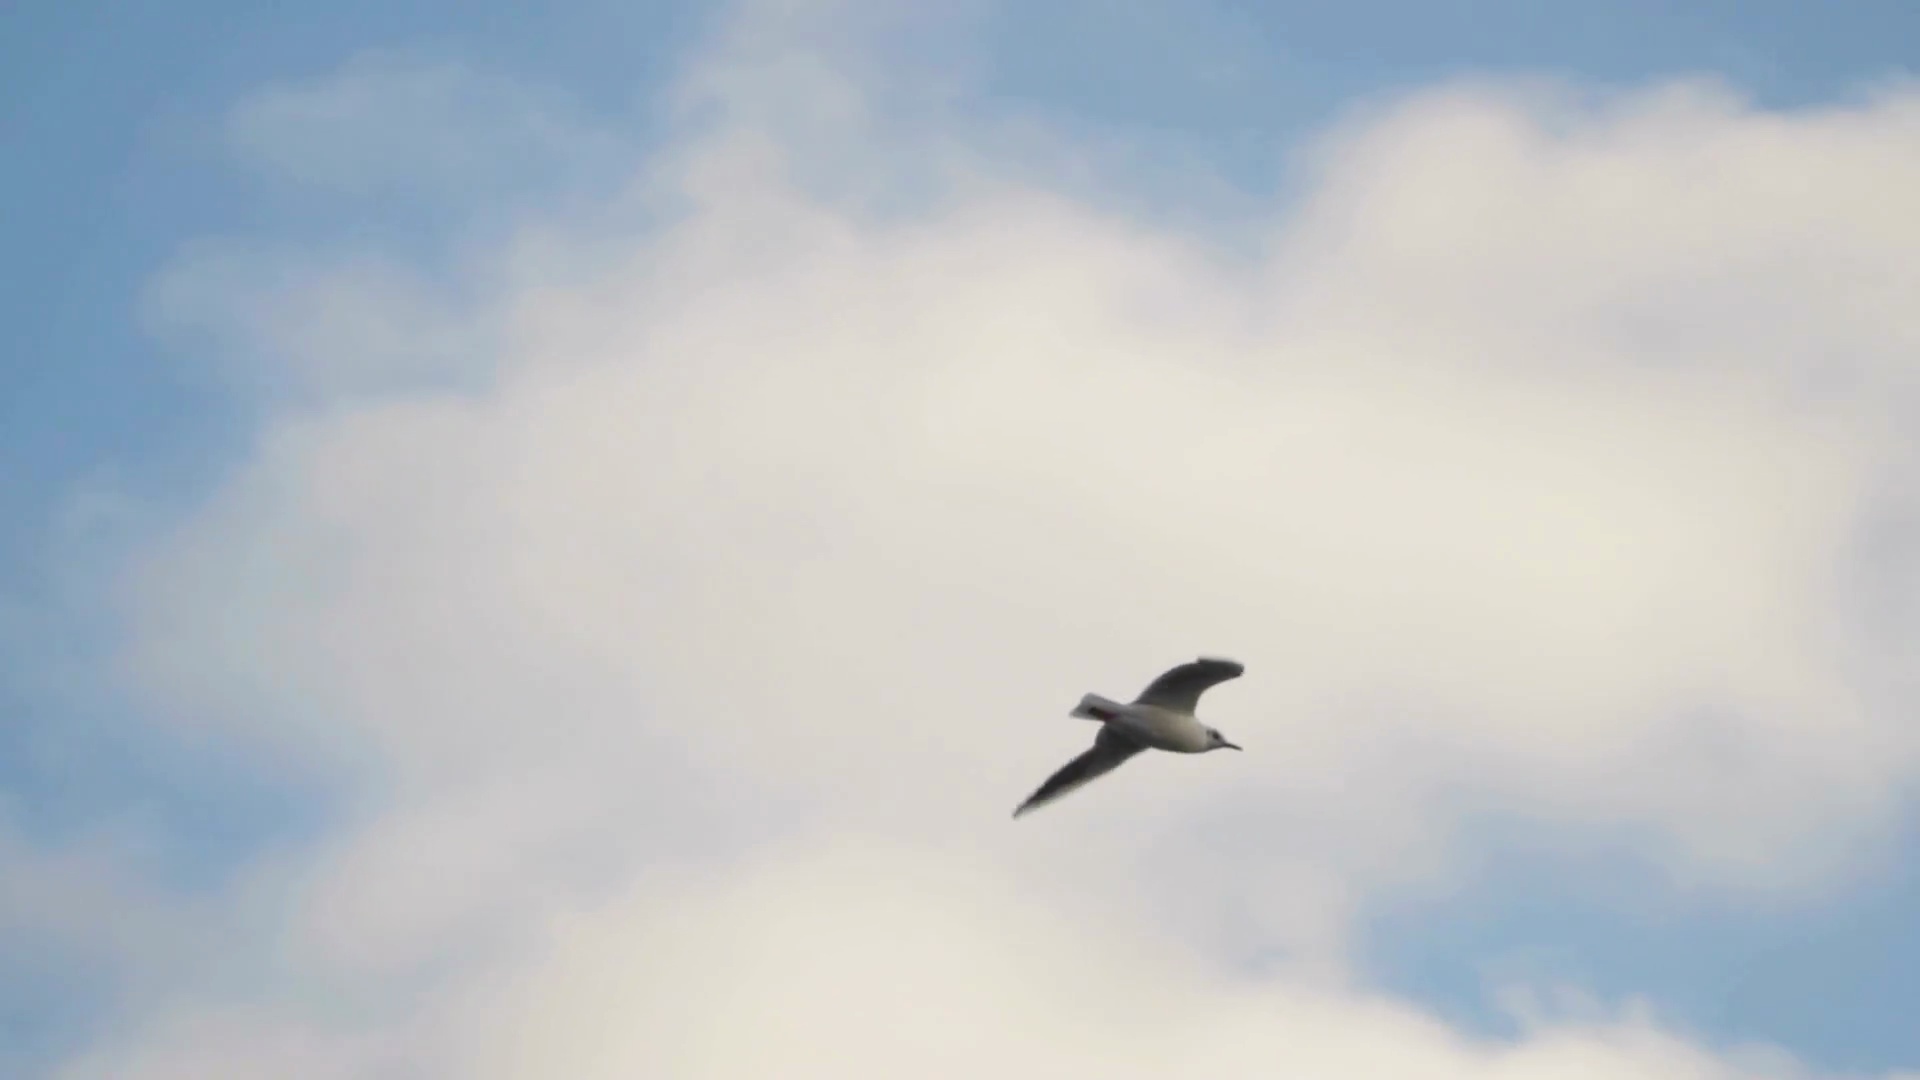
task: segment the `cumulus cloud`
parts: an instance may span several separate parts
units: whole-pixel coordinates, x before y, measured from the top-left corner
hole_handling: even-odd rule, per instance
[[[265,87],[242,101],[223,120],[224,141],[242,163],[288,180],[353,196],[434,196],[455,185],[483,185],[497,190],[519,183],[603,167],[626,150],[608,133],[585,120],[568,97],[515,81],[491,76],[453,58],[374,50],[355,56],[337,73]]]
[[[1773,1057],[1702,1049],[1640,1016],[1544,1020],[1514,1043],[1482,1043],[1343,980],[1346,934],[1369,896],[1449,870],[1469,816],[1490,811],[1627,834],[1679,876],[1756,893],[1825,880],[1898,806],[1920,739],[1864,682],[1844,590],[1853,545],[1905,446],[1889,411],[1908,365],[1920,174],[1920,103],[1904,89],[1853,107],[1780,115],[1690,85],[1596,103],[1494,85],[1439,89],[1335,132],[1314,156],[1311,194],[1258,226],[1258,257],[1049,188],[990,120],[959,115],[901,144],[869,106],[887,87],[839,79],[815,51],[780,52],[762,25],[688,73],[707,114],[636,186],[679,211],[631,229],[626,207],[547,223],[494,257],[512,283],[471,313],[379,307],[382,339],[458,341],[477,367],[438,378],[326,337],[298,363],[356,367],[341,393],[268,415],[249,461],[129,575],[127,677],[172,721],[328,772],[352,794],[341,830],[227,899],[270,964],[237,985],[192,980],[69,1076],[519,1076],[1098,1075],[1797,1076]],[[1058,715],[1085,689],[1118,695],[1197,650],[1239,656],[1250,673],[1206,700],[1245,756],[1142,761],[1015,827],[1005,813],[1092,732]],[[217,275],[155,301],[251,348],[299,332],[316,296],[391,296],[350,271],[299,282],[265,313]],[[912,189],[911,211],[871,200],[873,159]],[[1296,964],[1256,978],[1247,962],[1278,948]],[[271,93],[241,116],[305,115]]]
[[[220,381],[243,387],[257,396],[320,397],[394,389],[399,382],[436,385],[463,378],[484,380],[491,341],[486,311],[469,297],[475,284],[437,282],[391,257],[358,252],[329,259],[229,241],[208,241],[177,261],[147,287],[144,308],[151,331],[201,356],[203,367]]]

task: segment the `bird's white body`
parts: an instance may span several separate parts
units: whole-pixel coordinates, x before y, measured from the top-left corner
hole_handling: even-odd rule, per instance
[[[1148,703],[1119,703],[1089,693],[1071,714],[1078,717],[1097,720],[1124,733],[1146,748],[1183,753],[1202,753],[1217,747],[1208,728],[1191,713]]]

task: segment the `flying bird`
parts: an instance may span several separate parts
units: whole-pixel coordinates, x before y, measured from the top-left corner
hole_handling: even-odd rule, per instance
[[[1196,754],[1223,748],[1242,750],[1216,730],[1200,722],[1194,715],[1199,697],[1207,688],[1243,675],[1245,666],[1232,660],[1203,657],[1170,669],[1158,677],[1131,704],[1120,704],[1096,694],[1087,693],[1069,715],[1102,723],[1092,747],[1055,772],[1014,811],[1015,818],[1054,800],[1115,769],[1140,751],[1150,749]]]

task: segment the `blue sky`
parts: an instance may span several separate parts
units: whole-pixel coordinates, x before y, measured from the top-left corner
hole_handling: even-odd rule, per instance
[[[519,212],[555,195],[539,172],[449,207],[401,193],[356,200],[292,189],[238,165],[217,134],[225,110],[266,86],[323,77],[369,49],[442,57],[562,95],[579,114],[647,146],[662,121],[655,99],[715,22],[702,5],[571,3],[537,15],[527,5],[351,2],[300,13],[218,1],[159,6],[41,3],[9,8],[0,33],[0,194],[16,212],[0,216],[0,312],[10,329],[0,375],[0,634],[12,658],[0,687],[0,806],[30,843],[51,851],[104,825],[138,821],[158,853],[147,868],[169,889],[207,889],[266,850],[298,848],[341,809],[324,776],[264,766],[217,740],[179,737],[93,673],[119,641],[105,569],[216,487],[246,455],[261,408],[204,357],[159,342],[142,321],[143,290],[188,243],[212,236],[253,236],[293,245],[360,231],[424,260],[446,258],[495,205]],[[1583,8],[1507,2],[1407,2],[1343,5],[1041,4],[970,12],[953,40],[905,31],[898,45],[971,74],[971,107],[1027,115],[1199,161],[1255,195],[1285,189],[1301,141],[1382,98],[1464,74],[1546,73],[1606,87],[1695,74],[1720,75],[1767,109],[1843,101],[1912,67],[1920,45],[1920,9],[1899,0],[1868,0],[1823,8],[1789,3],[1620,3]],[[1896,843],[1887,866],[1834,895],[1771,911],[1674,890],[1644,858],[1497,842],[1455,888],[1381,901],[1363,924],[1362,967],[1380,984],[1472,1029],[1502,1030],[1482,979],[1491,970],[1573,981],[1606,997],[1645,994],[1671,1022],[1714,1041],[1771,1040],[1828,1069],[1920,1068],[1920,1037],[1906,1003],[1920,999],[1920,844]],[[29,976],[0,981],[0,1058],[42,1063],[91,1039],[112,1012],[111,977],[41,982],[67,965],[17,933],[0,939],[0,960]],[[137,496],[133,509],[74,501],[104,486]]]

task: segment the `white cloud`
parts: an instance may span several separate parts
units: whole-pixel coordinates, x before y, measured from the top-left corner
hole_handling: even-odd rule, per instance
[[[440,386],[458,379],[484,381],[492,342],[487,310],[473,298],[485,288],[480,282],[439,282],[392,258],[356,253],[322,260],[307,253],[254,248],[234,242],[206,242],[195,247],[149,284],[144,305],[148,328],[193,353],[207,348],[219,354],[209,373],[264,396],[325,397],[394,388],[401,382]]]
[[[1271,1076],[1276,1071],[1333,1078],[1412,1074],[1461,1080],[1796,1077],[1810,1074],[1764,1047],[1711,1054],[1664,1030],[1639,1006],[1537,1024],[1514,1043],[1468,1039],[1401,1003],[1364,993],[1289,980],[1229,978],[1199,962],[1172,934],[1158,934],[1098,910],[1049,909],[986,861],[851,838],[743,866],[650,873],[629,889],[546,924],[537,965],[475,973],[444,995],[412,999],[401,1025],[355,1028],[339,1020],[355,1006],[309,1001],[274,1007],[236,1006],[171,1017],[133,1054],[101,1054],[66,1073],[72,1078],[280,1075],[298,1078],[439,1074],[479,1078],[678,1076],[709,1078],[868,1076],[971,1077],[990,1070],[1039,1077]]]
[[[138,571],[128,669],[168,712],[351,777],[359,816],[314,862],[240,898],[276,957],[265,985],[185,996],[73,1076],[200,1076],[271,1060],[277,1075],[720,1076],[1069,1074],[1558,1077],[1771,1075],[1632,1018],[1546,1024],[1512,1045],[1481,1044],[1338,981],[1349,917],[1379,890],[1446,870],[1465,813],[1489,808],[1577,827],[1634,829],[1676,873],[1759,890],[1814,881],[1885,820],[1920,751],[1910,724],[1861,694],[1843,620],[1842,563],[1898,444],[1883,403],[1902,386],[1913,325],[1895,297],[1920,223],[1920,138],[1910,93],[1827,113],[1768,115],[1690,88],[1591,107],[1488,88],[1427,94],[1326,144],[1318,187],[1253,261],[1039,188],[968,122],[900,148],[868,123],[859,84],[807,98],[829,66],[748,67],[722,57],[718,123],[665,157],[648,182],[690,209],[670,225],[630,233],[562,225],[502,257],[517,284],[470,315],[383,308],[382,337],[473,333],[482,377],[427,391],[404,363],[375,362],[322,406],[274,416],[245,470]],[[1144,760],[1016,828],[1003,815],[1091,732],[1057,715],[1085,689],[1118,694],[1197,650],[1239,655],[1251,671],[1207,701],[1245,756]],[[861,163],[899,154],[922,212],[872,214]],[[305,322],[222,318],[216,287],[193,293],[209,324],[274,342]],[[1320,963],[1254,982],[1221,971],[1275,944]],[[1820,397],[1807,390],[1838,367],[1857,382]]]
[[[242,162],[301,183],[354,195],[443,195],[464,185],[496,185],[605,167],[629,150],[610,134],[584,121],[571,101],[520,83],[487,75],[453,59],[384,51],[362,53],[332,75],[266,87],[243,100],[224,120],[225,141]]]
[[[1089,913],[1040,910],[986,866],[907,850],[870,849],[854,844],[751,870],[723,884],[659,884],[557,928],[549,970],[507,995],[497,1039],[483,1043],[470,1075],[614,1077],[643,1071],[702,1077],[885,1075],[964,1077],[1017,1066],[1020,1075],[1146,1077],[1197,1072],[1228,1077],[1271,1075],[1276,1068],[1314,1076],[1733,1076],[1736,1072],[1631,1020],[1550,1031],[1521,1051],[1466,1041],[1403,1006],[1363,995],[1223,979],[1166,941]],[[852,1000],[822,990],[828,986],[873,988]]]

